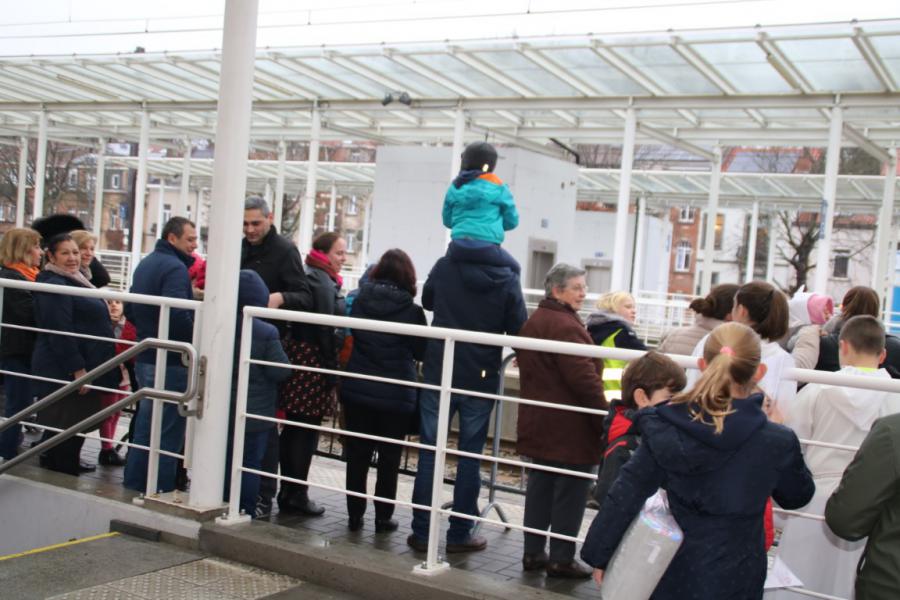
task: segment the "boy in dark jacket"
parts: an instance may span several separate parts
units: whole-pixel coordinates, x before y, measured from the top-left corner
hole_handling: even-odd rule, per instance
[[[604,421],[602,443],[604,450],[601,466],[593,496],[598,508],[605,498],[608,491],[617,478],[621,469],[637,448],[640,441],[640,436],[633,422],[635,413],[641,409],[667,402],[673,394],[684,389],[686,382],[684,370],[664,354],[652,351],[628,365],[622,377],[622,399],[611,401],[609,411]]]

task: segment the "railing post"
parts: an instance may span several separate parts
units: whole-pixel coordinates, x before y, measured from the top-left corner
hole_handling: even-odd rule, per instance
[[[150,449],[148,455],[148,462],[146,492],[148,496],[158,494],[158,468],[163,408],[165,404],[160,398],[152,398],[152,404],[150,438]],[[153,387],[161,390],[165,389],[166,361],[167,357],[166,350],[158,349],[156,353],[156,361]],[[167,341],[169,331],[170,309],[168,305],[161,305],[159,314],[158,337]]]
[[[228,525],[246,522],[251,519],[251,515],[241,515],[240,510],[240,494],[242,474],[242,460],[244,452],[244,438],[246,426],[246,417],[252,337],[252,328],[253,318],[244,314],[243,319],[239,352],[237,391],[234,420],[234,430],[233,445],[231,455],[231,473],[228,515],[216,520],[220,523]]]
[[[444,351],[442,368],[441,387],[439,399],[436,445],[431,498],[431,510],[426,563],[423,570],[430,572],[449,568],[449,564],[439,561],[438,546],[439,541],[443,484],[446,459],[446,453],[449,424],[449,418],[455,347],[455,339],[447,338],[444,343]]]

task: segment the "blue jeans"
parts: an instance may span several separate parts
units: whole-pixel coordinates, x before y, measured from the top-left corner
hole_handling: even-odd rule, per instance
[[[483,453],[491,413],[494,406],[494,401],[476,397],[452,394],[449,417],[452,421],[454,413],[459,412],[459,450],[472,453]],[[480,460],[459,456],[453,495],[453,511],[477,516],[479,512],[477,503],[481,485]],[[422,390],[420,397],[420,441],[424,444],[436,444],[439,394],[433,390]],[[435,459],[433,451],[420,450],[412,501],[417,504],[429,505],[431,501]],[[468,519],[451,516],[447,536],[447,544],[465,543],[469,539],[474,522]],[[415,536],[423,540],[427,538],[429,530],[430,512],[422,510],[413,510],[412,530]]]
[[[245,431],[244,438],[244,451],[242,463],[243,467],[257,470],[261,470],[262,460],[266,450],[270,436],[276,433],[274,428],[260,431],[250,432]],[[254,473],[242,473],[239,508],[252,518],[257,504],[261,477]],[[231,479],[231,461],[233,453],[233,431],[230,431],[227,446],[225,480],[223,497],[225,502],[229,502]]]
[[[178,414],[177,405],[169,403],[163,403],[160,439],[160,449],[168,452],[179,453],[183,450],[186,420]],[[146,484],[148,464],[148,451],[130,447],[127,457],[124,473],[123,484],[126,488],[146,493]],[[149,446],[153,402],[152,398],[146,398],[140,401],[136,415],[132,443]],[[159,459],[157,489],[162,492],[170,492],[175,490],[178,459],[161,455]],[[182,366],[166,366],[165,390],[183,392],[187,386],[187,368]],[[155,365],[144,363],[136,363],[135,373],[142,388],[154,386],[155,374]]]
[[[33,396],[31,389],[31,380],[6,374],[4,378],[5,401],[4,416],[11,417],[32,404]],[[17,454],[22,432],[22,426],[16,425],[0,433],[0,457],[7,459],[13,459]],[[30,361],[18,356],[12,356],[0,360],[0,366],[3,370],[21,373],[30,374]]]

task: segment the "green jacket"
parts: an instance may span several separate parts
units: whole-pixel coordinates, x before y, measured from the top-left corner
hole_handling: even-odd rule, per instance
[[[858,568],[856,587],[856,600],[896,600],[900,591],[900,413],[877,420],[852,461],[845,471],[839,486],[827,502],[825,514],[827,523],[834,533],[842,538],[855,541],[868,536],[868,541]]]

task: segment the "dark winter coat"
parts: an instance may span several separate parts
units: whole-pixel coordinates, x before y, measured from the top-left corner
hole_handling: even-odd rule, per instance
[[[32,292],[23,289],[3,288],[3,302],[2,321],[4,325],[14,325],[34,327],[35,323]],[[8,328],[4,328],[0,334],[0,358],[6,358],[15,357],[30,362],[34,347],[36,335],[34,332]],[[14,269],[3,267],[0,271],[0,278],[18,281],[28,281],[26,277]]]
[[[841,369],[839,361],[839,337],[844,321],[840,320],[833,331],[820,339],[818,362],[815,366],[816,370],[836,372]],[[900,338],[891,334],[887,334],[885,339],[886,359],[880,366],[888,370],[892,378],[900,378]]]
[[[140,294],[182,299],[193,299],[193,294],[188,269],[194,263],[194,258],[182,252],[166,240],[159,239],[156,243],[155,250],[142,259],[135,269],[130,292]],[[139,340],[158,337],[159,307],[151,305],[135,303],[128,303],[125,307],[125,317],[135,325]],[[191,342],[193,337],[194,313],[188,309],[170,308],[169,340]],[[137,356],[137,362],[148,364],[156,364],[156,350],[149,350]],[[167,352],[167,366],[177,366],[182,364],[180,354],[173,352]]]
[[[38,333],[32,359],[32,374],[43,377],[72,381],[75,372],[81,369],[89,371],[115,356],[115,342],[67,336],[59,334]],[[108,338],[115,338],[106,302],[102,299],[43,292],[33,292],[36,327]],[[99,394],[92,394],[87,397],[80,397],[76,394],[58,402],[55,406],[41,413],[40,422],[55,426],[70,425],[85,417],[87,412],[99,409]],[[36,278],[36,282],[79,288],[79,284],[67,277],[47,271],[41,271]],[[121,375],[119,369],[113,368],[94,380],[94,385],[117,389]],[[32,385],[33,394],[42,398],[58,389],[62,385],[43,381],[33,380]],[[68,410],[69,399],[75,402],[81,400],[79,410]],[[92,407],[83,406],[90,402]]]
[[[247,414],[275,417],[277,405],[278,385],[293,373],[290,369],[251,363],[249,369],[247,407]],[[238,327],[235,342],[235,362],[233,371],[232,398],[232,415],[235,410],[238,370],[238,358],[243,310],[245,306],[265,307],[268,303],[269,291],[258,274],[250,270],[242,270],[240,274],[238,300]],[[288,358],[284,351],[278,330],[274,325],[256,317],[252,325],[251,359],[277,363],[289,364]],[[246,424],[246,432],[257,432],[273,428],[275,423],[248,418]]]
[[[517,272],[495,249],[484,247],[483,243],[468,244],[466,240],[455,240],[450,244],[446,255],[438,260],[432,269],[423,288],[422,303],[425,309],[434,312],[432,326],[501,334],[516,335],[527,318],[527,313]],[[489,393],[497,393],[502,347],[468,344],[456,344],[453,379],[454,387]],[[443,341],[429,340],[424,361],[425,382],[436,384],[440,382],[443,357]]]
[[[342,316],[347,316],[343,297],[340,293],[341,288],[324,270],[306,265],[306,276],[312,296],[312,311],[319,314]],[[318,351],[323,368],[337,369],[337,356],[341,345],[343,334],[333,327],[325,326],[305,325],[299,332],[300,339],[312,344]]]
[[[647,350],[646,346],[638,337],[634,331],[631,324],[618,314],[602,311],[596,311],[588,316],[586,323],[587,330],[596,345],[602,345],[611,336],[615,335],[614,342],[616,348],[622,348],[640,350]]]
[[[89,281],[97,288],[107,287],[111,281],[111,278],[107,270],[97,257],[94,257],[89,266],[91,276]]]
[[[593,496],[601,506],[608,492],[617,479],[622,468],[630,459],[640,442],[640,436],[634,421],[637,410],[627,408],[620,400],[613,400],[610,404],[608,415],[604,418],[601,446],[603,450],[602,462]]]
[[[347,372],[386,377],[408,381],[416,381],[415,361],[423,359],[427,339],[356,329],[352,333],[354,339],[353,350],[346,368]],[[414,303],[413,298],[408,292],[389,282],[376,280],[361,284],[360,290],[352,305],[350,317],[419,325],[427,325],[423,309]],[[353,378],[343,378],[341,385],[341,401],[347,404],[357,404],[384,412],[410,414],[416,410],[417,388]]]
[[[276,229],[273,225],[259,245],[251,245],[245,238],[242,242],[241,269],[249,269],[258,273],[271,293],[282,293],[285,302],[280,308],[287,310],[306,311],[313,310],[313,299],[300,254],[295,245],[288,239],[278,234]],[[273,321],[283,337],[288,327],[285,322]],[[303,326],[297,323],[294,329],[299,331]]]
[[[517,453],[536,459],[578,465],[594,465],[599,463],[601,451],[602,416],[522,404],[518,408],[517,441]],[[599,359],[554,353],[517,350],[522,397],[556,404],[597,409],[604,409],[607,405],[603,392],[602,363]],[[576,312],[568,306],[552,299],[545,299],[520,330],[519,336],[592,345],[592,341]]]
[[[636,418],[642,442],[612,487],[589,530],[580,556],[592,567],[605,569],[630,523],[635,519],[645,500],[660,488],[667,490],[671,512],[684,533],[684,541],[651,598],[658,600],[761,599],[767,569],[763,516],[769,495],[785,509],[798,509],[810,501],[816,488],[805,464],[797,436],[786,427],[769,422],[761,409],[762,393],[733,401],[734,412],[725,417],[724,432],[716,434],[713,427],[692,419],[687,404],[669,404],[640,411]]]

